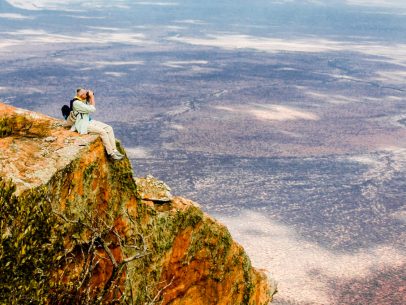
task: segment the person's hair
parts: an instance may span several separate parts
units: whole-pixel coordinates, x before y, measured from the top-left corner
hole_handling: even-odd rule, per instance
[[[81,90],[85,90],[84,89],[80,87],[76,89],[76,94],[78,94]]]

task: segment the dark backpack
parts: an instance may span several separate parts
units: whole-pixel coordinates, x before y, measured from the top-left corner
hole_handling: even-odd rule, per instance
[[[79,99],[75,98],[71,100],[70,99],[70,103],[69,107],[68,105],[63,105],[62,109],[61,107],[62,114],[65,120],[67,120],[67,119],[72,111],[73,111],[73,103],[76,99],[77,100]]]

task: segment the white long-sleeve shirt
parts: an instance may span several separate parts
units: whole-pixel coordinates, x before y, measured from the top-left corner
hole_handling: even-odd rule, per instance
[[[76,119],[75,123],[72,127],[72,129],[76,130],[81,134],[87,134],[88,132],[88,127],[90,120],[89,112],[90,113],[97,111],[94,105],[87,104],[87,102],[79,99],[80,100],[75,100],[73,103],[73,111],[74,111],[76,115]]]

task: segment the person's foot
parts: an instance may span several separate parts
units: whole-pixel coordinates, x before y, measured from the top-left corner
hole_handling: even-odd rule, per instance
[[[110,157],[110,158],[114,160],[120,160],[124,157],[123,155],[119,155],[114,152],[108,156]]]
[[[121,153],[117,150],[112,151],[115,152],[113,153],[119,156],[124,157],[125,155]]]

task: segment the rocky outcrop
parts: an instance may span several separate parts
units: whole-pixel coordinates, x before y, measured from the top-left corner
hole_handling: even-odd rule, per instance
[[[108,160],[100,139],[91,135],[81,136],[66,129],[62,122],[42,115],[0,104],[0,266],[0,304],[44,303],[53,304],[189,304],[197,305],[234,304],[269,304],[275,290],[263,273],[251,267],[250,261],[242,247],[232,240],[227,228],[201,211],[198,205],[189,200],[171,195],[167,186],[152,177],[134,179],[130,161],[126,158],[115,162]]]
[[[170,202],[174,199],[170,192],[172,190],[164,182],[156,179],[151,175],[147,175],[147,177],[143,178],[135,178],[136,183],[137,187],[137,193],[138,197],[144,200],[151,201],[159,203],[160,202]]]

